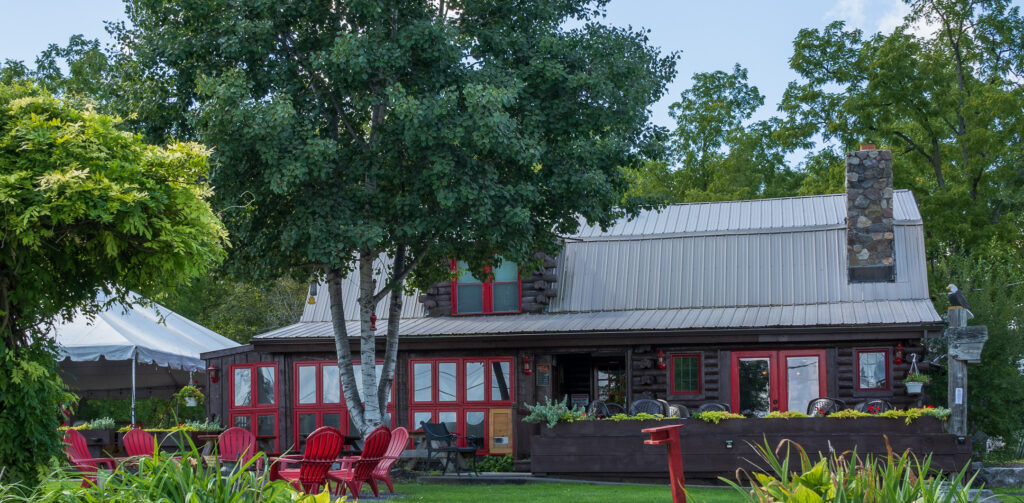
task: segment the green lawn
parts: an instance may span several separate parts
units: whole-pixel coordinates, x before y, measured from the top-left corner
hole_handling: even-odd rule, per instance
[[[423,484],[396,484],[396,492],[407,495],[401,502],[494,503],[615,503],[656,503],[673,501],[668,486],[661,487],[638,485],[604,485],[561,483],[549,483],[514,485],[469,485]],[[728,503],[745,501],[736,491],[730,488],[694,488],[689,490],[688,503]]]

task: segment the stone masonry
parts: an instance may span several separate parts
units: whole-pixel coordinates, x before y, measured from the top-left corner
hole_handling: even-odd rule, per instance
[[[873,146],[865,146],[859,151],[847,154],[846,169],[848,260],[851,281],[894,281],[894,247],[892,158],[889,150],[874,150]]]

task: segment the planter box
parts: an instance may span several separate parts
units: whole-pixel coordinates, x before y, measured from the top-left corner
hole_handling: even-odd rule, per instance
[[[771,419],[743,419],[723,420],[718,425],[693,419],[654,421],[587,421],[540,428],[540,435],[532,436],[531,455],[531,472],[550,476],[634,480],[668,480],[667,463],[664,448],[642,444],[648,436],[640,431],[645,428],[674,424],[684,424],[680,432],[686,478],[706,480],[722,476],[734,479],[737,468],[751,470],[760,459],[752,445],[763,445],[766,441],[774,449],[782,439],[790,439],[798,443],[813,456],[819,452],[856,450],[860,456],[870,453],[878,457],[886,454],[886,439],[895,453],[909,449],[919,456],[933,455],[932,466],[945,471],[959,470],[970,461],[970,444],[959,444],[954,436],[944,432],[942,421],[925,416],[907,425],[903,419],[871,418],[843,419],[817,418]]]
[[[104,452],[114,452],[117,447],[115,440],[117,437],[115,430],[105,429],[87,429],[83,430],[78,430],[85,438],[90,454],[94,457],[100,457],[104,456]]]

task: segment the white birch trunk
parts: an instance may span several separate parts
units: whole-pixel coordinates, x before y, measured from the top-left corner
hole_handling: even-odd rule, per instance
[[[361,337],[360,341],[362,382],[363,418],[364,427],[361,432],[362,436],[366,436],[374,429],[383,424],[381,409],[379,404],[376,371],[375,333],[371,328],[371,317],[374,313],[375,306],[374,297],[376,292],[373,275],[373,262],[378,253],[364,248],[360,251],[359,262],[359,286],[360,296],[359,300]]]
[[[384,360],[380,381],[378,387],[379,407],[386,412],[388,399],[391,391],[397,360],[397,356],[399,329],[403,298],[403,289],[404,279],[395,282],[390,293],[390,299]],[[405,267],[406,259],[406,245],[399,245],[396,250],[392,268],[392,278],[398,279],[398,276]]]
[[[343,276],[340,271],[333,269],[327,272],[327,286],[330,299],[330,306],[337,357],[337,361],[346,405],[353,424],[361,434],[367,429],[365,424],[362,404],[359,396],[355,378],[351,351],[347,333],[342,294],[342,284]]]

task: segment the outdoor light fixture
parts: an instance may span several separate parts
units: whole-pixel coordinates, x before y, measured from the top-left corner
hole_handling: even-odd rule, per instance
[[[524,375],[528,376],[532,374],[531,360],[528,355],[524,355],[522,359],[522,366],[523,364],[522,370]]]
[[[664,354],[663,350],[659,350],[658,355],[657,364],[657,369],[662,370],[666,369],[665,357]]]
[[[312,305],[316,303],[316,298],[318,291],[318,283],[315,279],[310,282],[308,298],[307,303]]]
[[[206,369],[208,373],[209,377],[211,383],[217,383],[219,379],[218,373],[219,369],[215,365],[211,363],[207,369]]]
[[[725,447],[728,449],[732,449],[733,447],[733,440],[726,440],[725,443]]]
[[[894,364],[899,365],[903,363],[904,346],[899,342],[895,348],[895,356],[893,362]]]
[[[373,313],[370,318],[371,326],[371,330],[376,331],[376,325],[377,317],[375,313]]]

